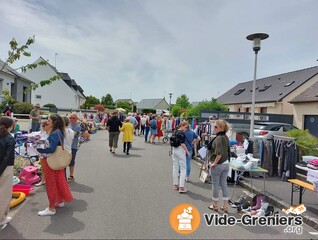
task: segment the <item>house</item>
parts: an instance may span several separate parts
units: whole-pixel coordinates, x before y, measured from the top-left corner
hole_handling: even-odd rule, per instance
[[[120,102],[126,102],[130,104],[133,104],[134,103],[132,99],[117,99],[115,102],[117,108],[117,103]]]
[[[255,109],[255,113],[289,114],[294,116],[294,125],[302,129],[309,129],[311,133],[313,129],[304,124],[306,123],[310,117],[313,121],[313,117],[317,125],[318,117],[318,97],[316,97],[315,88],[318,81],[318,66],[309,68],[258,79],[256,80]],[[252,102],[252,87],[253,81],[240,83],[219,97],[217,100],[228,106],[230,111],[239,112],[251,112]]]
[[[34,104],[38,103],[42,106],[46,104],[54,104],[58,108],[64,108],[79,109],[82,104],[86,101],[86,97],[83,90],[76,82],[76,81],[69,76],[68,73],[62,73],[57,71],[57,69],[48,63],[44,66],[40,65],[34,69],[28,70],[23,74],[27,77],[36,83],[38,83],[43,80],[47,80],[56,75],[60,73],[61,79],[53,82],[52,84],[37,88],[36,90],[32,91],[31,101],[33,105]],[[41,56],[35,63],[45,60]]]
[[[141,113],[144,111],[142,110],[167,110],[169,109],[169,105],[165,99],[166,98],[161,98],[159,99],[143,99],[138,103],[136,105],[136,112]]]
[[[26,88],[27,90],[33,82],[6,64],[1,60],[0,61],[0,101],[1,103],[3,99],[2,92],[4,90],[8,90],[11,96],[16,100],[20,102],[31,102],[31,92],[25,92]]]

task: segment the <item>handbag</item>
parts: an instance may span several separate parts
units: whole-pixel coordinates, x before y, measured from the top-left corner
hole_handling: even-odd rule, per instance
[[[200,169],[199,179],[204,183],[205,183],[209,175],[209,173],[207,169],[205,168],[204,164],[203,164]]]
[[[47,157],[47,162],[49,166],[52,170],[61,170],[65,168],[70,164],[72,157],[71,153],[66,150],[65,150],[63,145],[59,133],[58,135],[61,146],[57,146],[56,151]]]

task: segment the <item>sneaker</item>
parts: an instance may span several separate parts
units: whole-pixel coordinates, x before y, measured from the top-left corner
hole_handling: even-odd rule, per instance
[[[179,190],[179,185],[173,185],[173,189],[175,190]]]
[[[127,155],[129,155],[128,151],[126,154]]]
[[[188,191],[183,187],[179,187],[179,193],[186,193]]]
[[[6,217],[0,224],[1,225],[6,225],[8,223],[12,220],[12,217]]]
[[[48,208],[44,209],[46,210],[40,211],[39,210],[38,215],[41,216],[51,216],[55,215],[56,211],[52,211]]]
[[[186,176],[185,181],[188,182],[190,181],[188,176],[187,178]]]
[[[64,207],[65,203],[63,202],[60,203],[56,206],[60,208]]]

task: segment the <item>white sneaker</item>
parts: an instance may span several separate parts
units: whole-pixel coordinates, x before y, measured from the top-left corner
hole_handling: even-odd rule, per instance
[[[41,216],[51,216],[55,215],[56,211],[52,211],[48,208],[45,209],[45,210],[38,212],[38,215]]]
[[[8,223],[12,220],[12,217],[6,217],[0,224],[1,225],[6,225]]]
[[[65,203],[64,205],[64,202],[62,202],[58,204],[57,207],[61,207],[60,208],[64,207]]]

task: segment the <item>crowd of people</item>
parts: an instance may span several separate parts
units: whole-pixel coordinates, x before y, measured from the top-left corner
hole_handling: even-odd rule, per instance
[[[63,207],[65,202],[71,202],[73,199],[68,183],[75,180],[74,175],[76,154],[78,150],[79,140],[82,130],[79,117],[77,113],[72,113],[65,117],[55,114],[51,114],[47,120],[41,120],[39,112],[39,106],[37,104],[29,115],[32,122],[32,127],[31,131],[37,131],[41,130],[41,140],[45,139],[50,143],[47,148],[37,148],[40,158],[42,170],[42,180],[35,186],[40,186],[46,184],[47,195],[49,204],[47,208],[38,212],[38,216],[51,216],[55,214],[57,207]],[[127,117],[123,118],[121,113],[115,111],[111,114],[107,114],[107,121],[105,117],[99,120],[104,122],[108,130],[109,138],[109,150],[112,154],[116,154],[120,133],[123,132],[122,136],[123,152],[129,156],[133,142],[134,136],[140,136],[144,138],[144,142],[153,144],[160,141],[165,134],[174,135],[177,140],[176,145],[172,146],[172,181],[173,189],[181,193],[186,193],[185,183],[190,181],[191,163],[194,145],[202,139],[192,130],[188,121],[177,119],[173,117],[157,115],[151,113],[143,114],[128,113]],[[226,134],[229,128],[226,121],[213,119],[213,130],[216,135],[211,144],[208,156],[209,167],[213,182],[212,187],[212,204],[208,208],[218,212],[219,186],[221,186],[223,203],[220,209],[226,213],[228,210],[227,174],[229,170],[229,140]],[[11,198],[11,189],[13,173],[15,141],[11,134],[10,134],[15,127],[15,122],[13,118],[5,116],[0,119],[0,193],[0,225],[8,223],[12,220],[8,215]],[[60,170],[52,170],[47,163],[47,157],[56,151],[57,147],[62,145],[72,154],[72,158],[69,168],[69,177],[67,177],[67,168]]]

